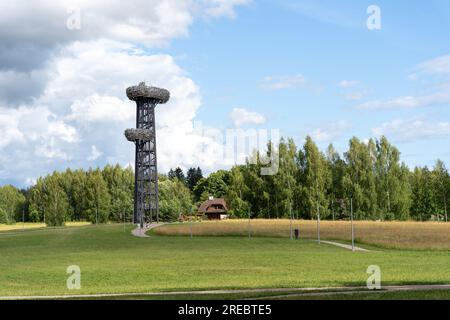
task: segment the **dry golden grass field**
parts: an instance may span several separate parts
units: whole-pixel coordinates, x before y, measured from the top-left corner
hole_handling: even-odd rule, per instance
[[[355,226],[355,241],[360,244],[366,244],[398,249],[417,249],[450,250],[450,223],[426,222],[388,222],[356,221]],[[226,221],[206,221],[198,223],[189,223],[166,225],[153,230],[156,235],[188,235],[192,232],[193,236],[248,236],[249,220],[228,220]],[[250,229],[253,236],[258,237],[290,237],[290,220],[251,220]],[[320,221],[320,228],[321,239],[330,240],[351,241],[351,224],[347,221]],[[317,222],[309,220],[295,220],[292,228],[300,228],[300,239],[317,239]]]
[[[43,223],[28,223],[28,222],[23,224],[19,222],[17,223],[12,225],[0,224],[0,232],[15,231],[19,231],[23,229],[27,230],[32,229],[37,229],[44,228],[47,226]],[[81,226],[88,225],[91,223],[83,222],[67,222],[65,226],[68,227],[76,227]]]

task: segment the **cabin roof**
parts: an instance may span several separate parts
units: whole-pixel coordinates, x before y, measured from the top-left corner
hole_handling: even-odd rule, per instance
[[[226,202],[223,198],[219,198],[217,199],[208,200],[204,202],[203,202],[199,208],[198,212],[201,213],[205,214],[212,213],[224,213],[228,211],[227,204],[226,206]]]

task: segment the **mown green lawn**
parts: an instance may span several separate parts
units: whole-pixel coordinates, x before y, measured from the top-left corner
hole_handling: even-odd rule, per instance
[[[131,226],[125,229],[120,225],[108,225],[49,230],[27,231],[15,234],[0,234],[0,296],[70,294],[117,293],[220,289],[317,287],[332,286],[364,286],[367,278],[366,270],[369,265],[380,265],[382,272],[382,284],[437,284],[450,283],[450,251],[417,251],[383,250],[367,253],[356,253],[327,245],[319,245],[311,241],[293,241],[277,238],[204,237],[191,239],[187,237],[167,237],[135,238],[130,234]],[[82,273],[81,290],[69,291],[66,287],[66,268],[70,265],[79,265]]]
[[[294,296],[279,298],[285,300],[450,300],[450,290],[425,290],[423,291],[406,291],[384,292],[371,292],[363,293],[341,294],[334,294],[322,296]]]
[[[329,293],[322,295],[304,293],[300,294],[297,292],[259,292],[251,293],[213,294],[191,295],[184,294],[180,295],[124,296],[118,297],[112,299],[127,300],[213,300],[229,300],[250,299],[273,300],[450,300],[450,290],[425,290],[419,291],[399,291],[391,292],[385,291],[349,292],[344,294],[340,293]],[[112,298],[103,298],[109,300]]]

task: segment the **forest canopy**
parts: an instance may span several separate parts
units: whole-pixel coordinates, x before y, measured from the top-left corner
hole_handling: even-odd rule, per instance
[[[350,200],[357,220],[430,220],[447,221],[447,203],[450,193],[450,176],[442,160],[437,160],[433,168],[423,167],[408,168],[401,160],[401,152],[384,137],[364,142],[354,137],[349,141],[348,150],[340,155],[331,143],[325,151],[321,151],[311,137],[307,137],[303,145],[299,148],[292,139],[281,139],[278,146],[279,168],[277,175],[261,175],[262,165],[248,159],[245,164],[235,166],[228,170],[220,170],[204,177],[201,168],[190,168],[185,172],[180,168],[171,169],[168,174],[159,176],[160,217],[166,221],[174,221],[182,215],[191,215],[196,211],[200,203],[210,197],[225,198],[233,218],[290,218],[315,219],[319,213],[322,219],[349,219]],[[93,223],[103,223],[111,221],[131,221],[133,209],[134,175],[133,168],[107,165],[103,168],[74,170],[68,169],[64,172],[55,172],[47,176],[39,178],[35,184],[26,190],[20,190],[10,185],[0,187],[0,223],[10,224],[17,221],[44,222],[50,226],[61,226],[67,221],[89,221]],[[268,156],[255,152],[252,156],[258,158]]]

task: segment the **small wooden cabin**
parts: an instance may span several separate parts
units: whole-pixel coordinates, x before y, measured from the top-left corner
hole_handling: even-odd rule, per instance
[[[205,216],[210,220],[224,220],[228,218],[227,214],[228,210],[225,200],[223,198],[219,198],[217,199],[210,199],[201,204],[198,211],[199,214]]]

